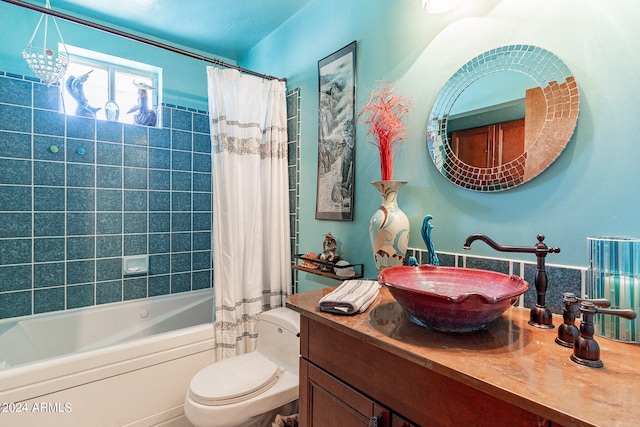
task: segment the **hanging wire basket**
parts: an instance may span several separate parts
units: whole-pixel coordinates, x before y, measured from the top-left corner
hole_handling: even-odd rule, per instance
[[[61,46],[63,50],[58,52],[47,46],[48,24],[49,16],[43,13],[29,41],[27,46],[22,52],[23,57],[34,74],[44,83],[48,86],[58,82],[62,79],[66,72],[69,61],[69,57],[55,17],[51,17],[57,31]],[[32,47],[32,43],[43,21],[44,21],[44,47]],[[46,8],[50,9],[49,0],[46,0]]]
[[[44,83],[48,86],[61,80],[65,74],[69,60],[67,52],[56,52],[47,48],[35,47],[27,46],[22,53],[23,57],[34,74]]]

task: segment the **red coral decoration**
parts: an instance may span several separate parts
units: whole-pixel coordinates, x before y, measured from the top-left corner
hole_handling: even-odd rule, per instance
[[[371,96],[359,115],[365,118],[358,123],[369,125],[369,129],[366,136],[367,141],[378,148],[380,157],[381,175],[381,180],[392,180],[396,147],[406,138],[406,130],[402,121],[411,109],[406,97],[396,94],[393,88],[393,83],[387,83],[377,92],[372,92]]]

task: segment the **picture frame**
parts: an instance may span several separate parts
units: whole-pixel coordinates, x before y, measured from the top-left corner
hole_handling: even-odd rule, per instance
[[[318,99],[318,168],[316,210],[316,219],[325,220],[352,221],[354,209],[355,175],[355,136],[356,64],[356,41],[353,42],[330,55],[318,61],[319,94]]]

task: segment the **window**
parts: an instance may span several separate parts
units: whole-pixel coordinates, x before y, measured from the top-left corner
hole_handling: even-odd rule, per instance
[[[62,82],[63,90],[61,110],[67,114],[90,117],[127,123],[157,126],[161,123],[160,116],[162,73],[162,68],[67,45],[66,47],[69,54],[69,65]]]

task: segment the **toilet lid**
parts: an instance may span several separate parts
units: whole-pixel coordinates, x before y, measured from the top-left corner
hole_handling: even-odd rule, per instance
[[[284,373],[284,369],[280,367],[256,351],[231,358],[212,364],[195,375],[190,384],[190,391],[192,399],[201,404],[213,406],[230,404],[247,400],[264,392],[276,383],[279,377]]]

